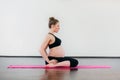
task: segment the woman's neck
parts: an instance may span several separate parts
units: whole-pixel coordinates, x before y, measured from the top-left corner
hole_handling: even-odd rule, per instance
[[[50,29],[49,33],[55,34],[55,32],[51,30]]]

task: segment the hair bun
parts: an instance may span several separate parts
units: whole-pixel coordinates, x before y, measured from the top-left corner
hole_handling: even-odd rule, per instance
[[[54,20],[56,19],[54,17],[50,17],[49,20],[49,21]]]
[[[49,23],[48,24],[50,29],[52,24],[53,25],[54,25],[59,22],[58,20],[53,17],[49,17]]]

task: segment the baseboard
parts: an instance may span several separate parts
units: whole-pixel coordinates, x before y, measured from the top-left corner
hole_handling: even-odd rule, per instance
[[[120,58],[120,56],[65,56],[67,57],[80,58]],[[0,56],[1,57],[14,58],[42,58],[42,56],[2,56],[4,55]]]

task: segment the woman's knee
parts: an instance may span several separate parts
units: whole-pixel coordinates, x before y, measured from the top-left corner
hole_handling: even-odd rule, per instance
[[[79,63],[78,60],[74,59],[71,59],[70,62],[70,67],[76,67],[78,64]]]

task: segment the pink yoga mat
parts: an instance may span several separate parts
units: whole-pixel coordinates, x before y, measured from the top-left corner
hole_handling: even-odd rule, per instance
[[[79,65],[76,67],[64,67],[66,66],[58,67],[48,67],[41,65],[9,65],[8,68],[13,68],[11,69],[20,68],[24,68],[31,69],[29,68],[34,69],[34,68],[43,69],[57,69],[61,68],[66,69],[90,69],[103,68],[111,68],[111,66],[107,66],[107,65],[100,66],[96,65],[97,66],[91,65]]]

